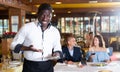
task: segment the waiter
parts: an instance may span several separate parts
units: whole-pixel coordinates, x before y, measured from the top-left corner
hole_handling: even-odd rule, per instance
[[[58,30],[58,29],[51,25],[52,13],[52,6],[51,8],[50,4],[44,3],[43,4],[42,3],[38,9],[37,16],[37,18],[35,22],[31,22],[26,24],[22,27],[21,28],[18,32],[13,41],[11,44],[11,49],[16,53],[20,53],[18,52],[23,51],[24,55],[24,59],[23,70],[22,72],[54,72],[53,67],[53,63],[50,59],[49,57],[54,56],[56,60],[61,57],[61,51],[60,38],[60,34]]]

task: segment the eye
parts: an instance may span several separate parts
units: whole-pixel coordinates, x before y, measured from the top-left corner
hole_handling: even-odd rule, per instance
[[[50,15],[48,15],[46,16],[50,18]]]

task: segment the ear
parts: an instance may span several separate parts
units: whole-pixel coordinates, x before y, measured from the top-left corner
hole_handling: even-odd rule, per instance
[[[68,45],[70,42],[71,41],[67,41]]]

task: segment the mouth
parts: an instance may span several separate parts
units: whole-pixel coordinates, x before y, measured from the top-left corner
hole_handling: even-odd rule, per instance
[[[42,21],[43,24],[47,24],[47,22],[46,21]]]

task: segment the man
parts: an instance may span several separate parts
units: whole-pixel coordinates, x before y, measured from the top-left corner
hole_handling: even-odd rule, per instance
[[[76,40],[73,34],[68,34],[65,39],[65,44],[66,45],[62,46],[62,51],[64,55],[64,59],[65,63],[72,64],[75,62],[80,62],[82,58],[82,50],[81,52],[80,47],[77,47],[76,44]]]
[[[37,16],[38,20],[37,21],[28,23],[23,26],[19,31],[15,37],[11,45],[11,49],[15,52],[19,53],[19,51],[23,51],[24,55],[24,61],[23,68],[23,72],[53,72],[53,64],[52,60],[48,59],[50,56],[54,56],[58,58],[62,57],[61,56],[61,52],[60,37],[59,31],[54,27],[52,26],[50,22],[52,17],[52,8],[49,4],[43,3],[43,5],[42,3],[38,9],[38,14],[37,12],[38,18]]]
[[[86,47],[89,47],[87,48],[91,47],[91,46],[93,39],[93,32],[89,32],[88,38],[86,42]]]

